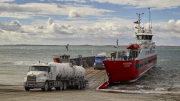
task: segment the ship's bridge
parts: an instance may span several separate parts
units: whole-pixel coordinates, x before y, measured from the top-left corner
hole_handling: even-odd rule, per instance
[[[142,40],[146,40],[150,42],[152,41],[152,39],[153,35],[150,33],[137,33],[136,35],[138,42],[138,44],[141,44],[142,42]]]

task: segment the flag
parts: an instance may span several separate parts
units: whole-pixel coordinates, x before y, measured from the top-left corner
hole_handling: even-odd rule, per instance
[[[136,24],[138,24],[138,21],[133,22]]]

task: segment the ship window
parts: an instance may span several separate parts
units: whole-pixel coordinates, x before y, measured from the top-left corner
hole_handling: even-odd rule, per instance
[[[152,40],[152,36],[149,36],[149,40]]]
[[[149,36],[146,36],[146,39],[149,39]]]
[[[142,35],[138,35],[137,38],[139,40],[143,39],[142,38]]]
[[[140,36],[141,35],[137,36],[137,39],[150,40],[152,40],[152,36],[150,35],[144,35]]]
[[[143,34],[142,39],[146,40],[146,35],[145,37]]]

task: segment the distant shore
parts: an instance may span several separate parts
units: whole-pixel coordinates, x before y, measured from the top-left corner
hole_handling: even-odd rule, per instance
[[[14,44],[16,45],[11,44],[9,45],[0,45],[1,46],[67,46],[65,45],[36,45],[22,44]],[[72,46],[116,46],[114,45],[69,45]],[[164,45],[158,45],[155,47],[180,47],[180,46],[176,46]],[[121,47],[125,47],[129,45],[127,45],[118,45]]]

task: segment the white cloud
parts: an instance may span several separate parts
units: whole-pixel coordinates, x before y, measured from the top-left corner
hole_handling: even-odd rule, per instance
[[[0,28],[1,30],[10,31],[17,31],[21,30],[21,24],[18,22],[20,21],[14,20],[13,21],[8,24],[9,23],[5,24],[0,24]]]
[[[130,43],[134,43],[136,42],[135,37],[134,30],[135,32],[134,26],[129,25],[125,25],[126,22],[121,21],[122,19],[112,18],[112,22],[107,22],[106,20],[102,20],[102,22],[96,22],[89,24],[86,26],[83,25],[76,28],[64,23],[63,21],[57,21],[52,18],[50,18],[46,21],[42,21],[42,24],[38,23],[33,23],[36,25],[22,25],[19,21],[15,20],[9,23],[4,24],[0,24],[1,31],[0,32],[0,36],[2,36],[0,41],[4,40],[5,45],[7,42],[5,43],[5,40],[9,40],[13,43],[22,43],[22,42],[26,44],[68,44],[66,43],[73,44],[96,44],[94,45],[100,44],[98,45],[105,44],[111,44],[111,45],[115,44],[116,40],[119,39],[119,44],[122,45],[126,45]],[[179,45],[180,41],[178,41],[180,38],[180,20],[176,21],[172,19],[167,22],[163,22],[155,23],[154,22],[152,31],[154,36],[153,40],[155,41],[157,45]],[[142,23],[142,26],[148,27],[148,23]],[[120,21],[122,22],[120,24],[119,21]]]
[[[114,11],[102,9],[93,8],[92,6],[77,4],[71,4],[63,5],[57,4],[59,5],[52,3],[49,4],[45,3],[31,3],[16,5],[18,4],[11,4],[4,3],[0,4],[0,17],[7,17],[24,18],[32,18],[34,16],[41,16],[41,17],[49,15],[67,15],[68,17],[69,13],[71,17],[84,16],[90,16],[88,15],[95,16],[103,16],[103,13],[108,12],[114,12]]]
[[[91,2],[107,3],[122,5],[129,5],[124,8],[129,8],[129,7],[130,6],[131,9],[132,8],[143,8],[152,7],[152,9],[156,9],[158,10],[165,9],[178,8],[176,7],[180,6],[180,0],[91,0]]]
[[[54,19],[53,18],[49,18],[47,24],[48,22],[48,26],[50,26],[53,22],[54,24]]]
[[[1,4],[3,2],[12,2],[16,0],[0,0]]]
[[[73,9],[71,11],[70,9],[69,16],[69,17],[74,18],[81,18],[82,17],[82,13],[81,15],[80,12]]]
[[[35,12],[33,13],[37,12],[41,12],[42,10],[40,8],[28,7],[21,6],[14,4],[1,3],[0,6],[0,11],[1,13],[8,12],[14,13],[15,11],[15,13],[22,12]]]
[[[21,24],[18,22],[20,21],[14,20],[12,22],[11,21],[9,25],[21,27]]]
[[[57,4],[57,8],[65,8],[65,7],[59,4]]]
[[[81,3],[86,3],[86,1],[84,0],[56,0],[59,1],[67,1],[65,2],[71,1]]]

